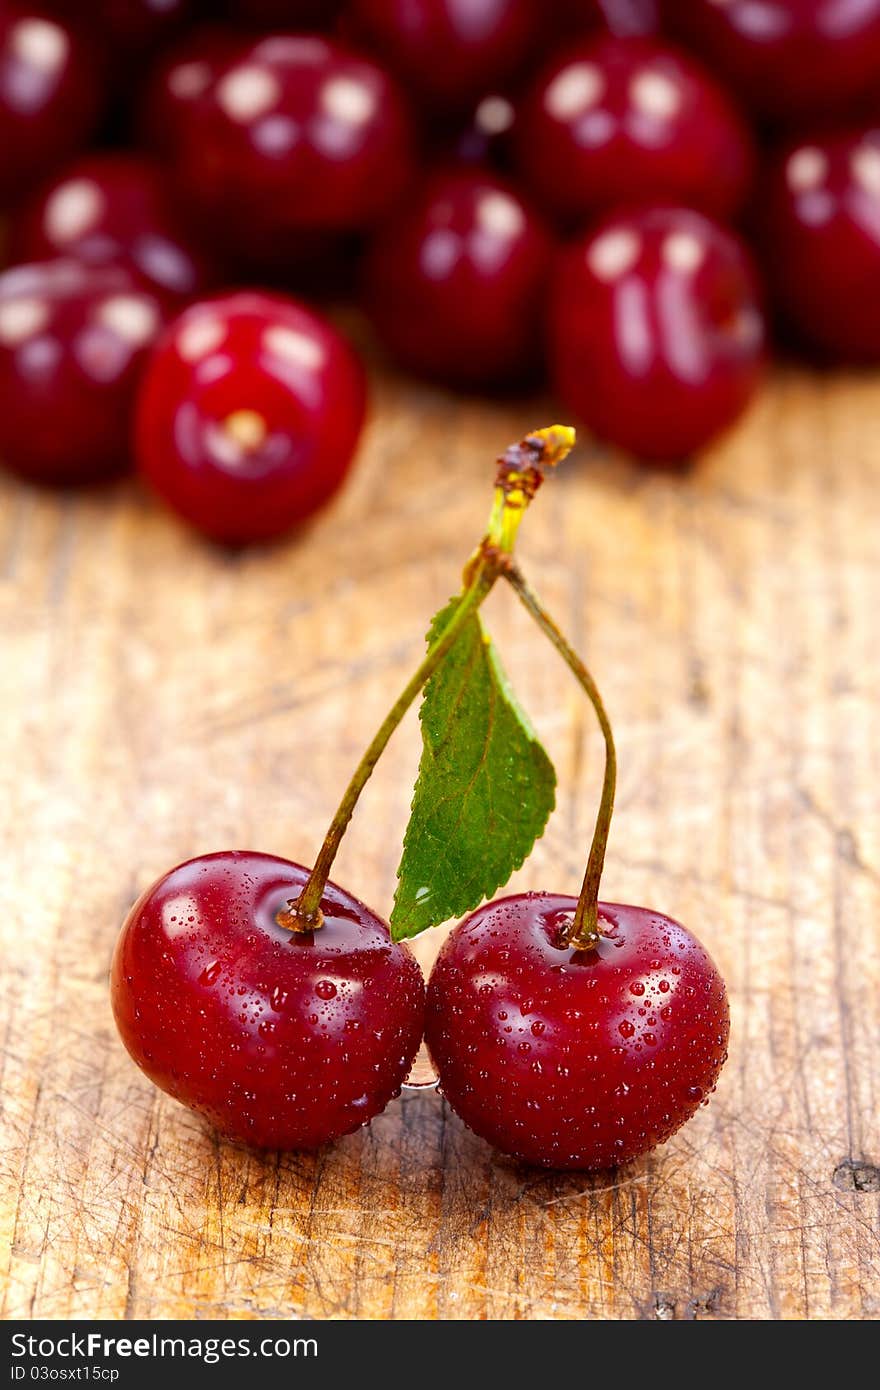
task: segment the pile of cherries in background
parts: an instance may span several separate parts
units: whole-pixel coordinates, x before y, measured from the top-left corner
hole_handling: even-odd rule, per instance
[[[880,0],[216,0],[0,0],[0,201],[6,269],[0,276],[0,461],[31,481],[79,484],[136,465],[178,513],[213,538],[237,543],[278,534],[311,514],[341,484],[356,449],[366,403],[360,358],[317,303],[359,303],[386,352],[418,375],[465,390],[530,390],[546,377],[562,405],[598,435],[647,459],[675,460],[692,454],[738,417],[759,385],[770,338],[827,362],[880,361]]]

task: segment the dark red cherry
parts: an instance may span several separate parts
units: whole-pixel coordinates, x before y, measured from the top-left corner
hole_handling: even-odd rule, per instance
[[[543,295],[546,287],[551,241],[543,222],[509,182],[486,172],[463,169],[434,174],[403,211],[377,234],[366,263],[366,297],[370,315],[384,344],[409,367],[445,382],[467,385],[500,384],[521,377],[534,367],[540,351],[540,327]]]
[[[563,402],[596,433],[646,459],[673,460],[688,456],[733,422],[747,405],[761,379],[765,352],[765,331],[759,291],[749,252],[733,233],[693,210],[661,207],[611,213],[588,235],[566,248],[559,259],[551,296],[549,337],[553,381]]]
[[[851,109],[861,96],[880,87],[880,0],[748,0],[664,0],[664,20],[734,87],[753,112],[776,121],[806,120],[811,123]]]
[[[0,276],[0,459],[7,468],[33,481],[70,484],[97,479],[128,467],[131,455],[131,416],[134,397],[146,355],[166,317],[166,305],[158,295],[134,280],[123,267],[88,267],[77,261],[61,260],[15,267]]]
[[[20,261],[39,260],[67,254],[93,265],[120,263],[152,285],[169,294],[189,297],[207,288],[219,272],[183,224],[177,209],[168,176],[161,164],[139,154],[101,153],[81,157],[38,192],[13,220],[10,233],[13,258]]]
[[[226,1138],[267,1149],[313,1149],[369,1123],[400,1091],[421,1040],[425,989],[419,967],[405,946],[391,942],[387,925],[352,895],[328,883],[321,905],[325,923],[317,932],[301,935],[278,926],[275,916],[301,891],[309,872],[300,865],[254,852],[223,852],[189,860],[158,880],[132,907],[117,943],[111,971],[112,1006],[119,1033],[132,1058],[158,1087],[203,1116]]]
[[[364,373],[350,346],[334,327],[309,308],[285,297],[247,291],[205,300],[190,307],[175,321],[154,353],[139,396],[137,419],[137,453],[140,469],[161,496],[192,525],[219,542],[242,543],[278,535],[309,516],[339,488],[350,467],[366,410]]]
[[[377,65],[320,36],[276,35],[256,42],[244,41],[190,111],[182,130],[182,146],[178,163],[181,189],[208,229],[246,259],[283,266],[300,252],[304,239],[326,242],[327,234],[360,231],[375,223],[392,207],[406,183],[411,167],[411,120],[394,84]]]
[[[0,4],[0,204],[9,202],[59,164],[86,142],[98,119],[101,102],[101,68],[93,49],[64,21],[53,19],[29,4]]]
[[[176,155],[190,108],[203,96],[228,58],[238,50],[242,39],[235,29],[216,25],[201,25],[189,31],[158,57],[149,71],[138,101],[137,127],[140,140],[160,155],[171,158]]]
[[[498,1148],[527,1162],[556,1169],[601,1169],[629,1161],[669,1138],[711,1094],[727,1054],[729,1018],[725,985],[707,952],[692,934],[674,920],[640,907],[599,904],[602,939],[594,951],[577,951],[561,943],[560,931],[571,919],[576,899],[543,892],[503,898],[479,909],[455,928],[440,952],[428,985],[426,1039],[447,1102],[472,1130]]]
[[[518,116],[515,137],[518,164],[537,202],[567,222],[577,224],[616,204],[662,200],[682,202],[723,218],[737,211],[747,193],[753,169],[753,151],[748,131],[728,97],[694,59],[664,43],[648,39],[601,36],[584,41],[549,61],[526,95]]]
[[[829,134],[794,142],[783,148],[771,162],[758,204],[765,262],[770,287],[785,317],[802,339],[834,358],[855,361],[880,361],[880,122],[877,127]]]
[[[542,17],[538,0],[352,0],[346,19],[355,41],[369,45],[391,68],[420,102],[445,112],[465,110],[493,88],[504,84],[524,66],[541,31]]]

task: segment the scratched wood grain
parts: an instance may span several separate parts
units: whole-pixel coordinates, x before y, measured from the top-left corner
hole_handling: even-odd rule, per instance
[[[259,1156],[228,1146],[139,1075],[114,1036],[105,983],[114,936],[130,901],[162,870],[195,853],[236,845],[310,858],[353,762],[419,653],[426,618],[447,596],[487,509],[492,460],[500,446],[548,417],[547,405],[468,403],[385,378],[355,477],[339,503],[295,541],[245,555],[220,554],[186,533],[131,482],[77,497],[40,494],[3,479],[0,524],[3,740],[0,1029],[0,1276],[6,1317],[327,1316],[345,1318],[868,1318],[880,1315],[880,934],[880,729],[880,380],[781,374],[740,429],[689,474],[650,474],[587,446],[543,492],[524,527],[521,552],[535,583],[589,657],[617,724],[622,774],[604,896],[654,905],[686,922],[707,942],[731,985],[733,1022],[731,1058],[712,1104],[657,1154],[612,1174],[547,1176],[497,1156],[464,1128],[433,1092],[408,1092],[369,1128],[314,1156]],[[600,746],[578,690],[505,593],[489,603],[504,657],[559,766],[562,795],[551,829],[515,885],[576,890],[600,780]],[[340,858],[337,877],[378,909],[387,909],[418,751],[414,720],[398,733],[360,808]]]

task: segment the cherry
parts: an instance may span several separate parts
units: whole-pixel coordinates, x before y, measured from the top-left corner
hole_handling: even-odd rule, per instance
[[[733,233],[690,209],[651,207],[610,214],[588,235],[567,248],[559,259],[551,295],[549,332],[552,376],[562,400],[599,434],[647,459],[673,460],[690,454],[735,420],[751,398],[762,376],[765,330],[755,274],[746,247]]]
[[[834,358],[855,361],[880,361],[880,124],[873,128],[844,131],[789,143],[770,163],[760,202],[760,218],[766,266],[772,289],[784,315],[802,337]]]
[[[707,952],[692,934],[674,920],[641,907],[599,904],[602,937],[593,951],[576,950],[560,941],[560,929],[571,920],[576,899],[545,893],[528,893],[498,900],[480,908],[455,928],[440,952],[428,985],[426,1039],[447,1102],[469,1127],[496,1147],[527,1162],[557,1169],[599,1169],[627,1162],[669,1138],[712,1093],[725,1058],[730,1024],[724,983]]]
[[[223,237],[233,251],[249,260],[284,265],[301,252],[303,240],[326,242],[326,234],[365,230],[390,210],[406,183],[411,161],[411,121],[394,84],[378,66],[329,40],[312,35],[277,35],[254,42],[245,39],[191,109],[184,122],[178,171],[182,190],[211,233]]]
[[[157,153],[172,158],[178,149],[190,108],[198,101],[213,82],[229,56],[235,52],[240,43],[240,37],[235,30],[217,25],[202,25],[188,31],[174,44],[162,53],[149,72],[139,99],[137,122],[140,139]]]
[[[373,48],[408,87],[419,102],[444,111],[465,110],[494,87],[505,82],[522,68],[540,32],[540,11],[536,0],[351,0],[348,21],[355,39]]]
[[[745,125],[724,92],[694,60],[666,43],[644,38],[624,38],[602,35],[581,42],[550,61],[526,94],[517,120],[515,143],[519,167],[538,202],[569,223],[580,224],[598,211],[623,203],[665,199],[687,203],[723,219],[738,210],[748,190],[753,168],[752,145]]]
[[[27,478],[44,482],[80,482],[99,478],[127,467],[130,455],[130,421],[133,399],[146,354],[167,314],[164,299],[137,283],[122,267],[89,267],[68,258],[16,267],[0,276],[0,458],[7,467]]]
[[[759,115],[777,121],[815,120],[819,116],[848,111],[861,96],[880,86],[880,0],[858,0],[854,4],[835,0],[723,0],[664,0],[664,19],[736,88],[744,102]]]
[[[156,1085],[204,1117],[226,1138],[266,1149],[313,1149],[369,1123],[401,1089],[421,1040],[425,989],[419,968],[406,946],[392,943],[386,924],[352,895],[328,882],[322,897],[323,925],[316,932],[298,933],[279,926],[276,917],[304,886],[309,872],[298,864],[255,852],[222,852],[191,859],[160,878],[132,907],[117,943],[111,973],[112,1004],[117,1026],[131,1057]]]
[[[424,374],[449,382],[470,385],[502,382],[520,377],[534,366],[540,343],[540,315],[548,268],[551,239],[542,222],[507,181],[486,172],[463,169],[436,173],[404,210],[377,235],[366,264],[366,293],[370,315],[385,345],[407,364]]]
[[[55,255],[71,255],[90,264],[122,263],[147,282],[170,294],[190,297],[218,278],[216,269],[182,225],[164,169],[150,158],[133,154],[105,153],[81,157],[31,199],[11,225],[12,258],[23,261],[47,259]]]
[[[176,320],[154,353],[143,382],[137,409],[137,456],[142,473],[176,511],[206,535],[221,542],[240,543],[273,537],[308,517],[338,489],[350,467],[364,417],[365,386],[362,368],[343,336],[313,311],[287,297],[247,291],[204,300],[190,307]]]
[[[101,75],[95,52],[71,27],[26,4],[4,4],[0,4],[0,203],[9,202],[85,143],[99,116]]]

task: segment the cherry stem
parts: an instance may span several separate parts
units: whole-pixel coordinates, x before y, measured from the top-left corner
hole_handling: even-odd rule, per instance
[[[611,725],[597,686],[584,664],[572,648],[515,563],[511,562],[505,567],[504,575],[529,613],[560,654],[585,692],[595,711],[605,742],[605,765],[602,793],[583,883],[573,919],[563,934],[564,943],[585,950],[595,949],[601,937],[598,915],[598,897],[615,797],[616,781],[616,752]]]
[[[337,809],[312,870],[301,894],[275,915],[277,924],[293,932],[311,932],[322,926],[321,902],[332,865],[361,793],[396,728],[419,693],[451,649],[465,623],[475,614],[501,574],[506,572],[522,515],[543,480],[543,469],[561,462],[574,444],[574,430],[556,425],[532,433],[506,451],[499,462],[494,501],[487,531],[465,568],[462,592],[454,615],[430,648],[380,726],[359,763]]]

